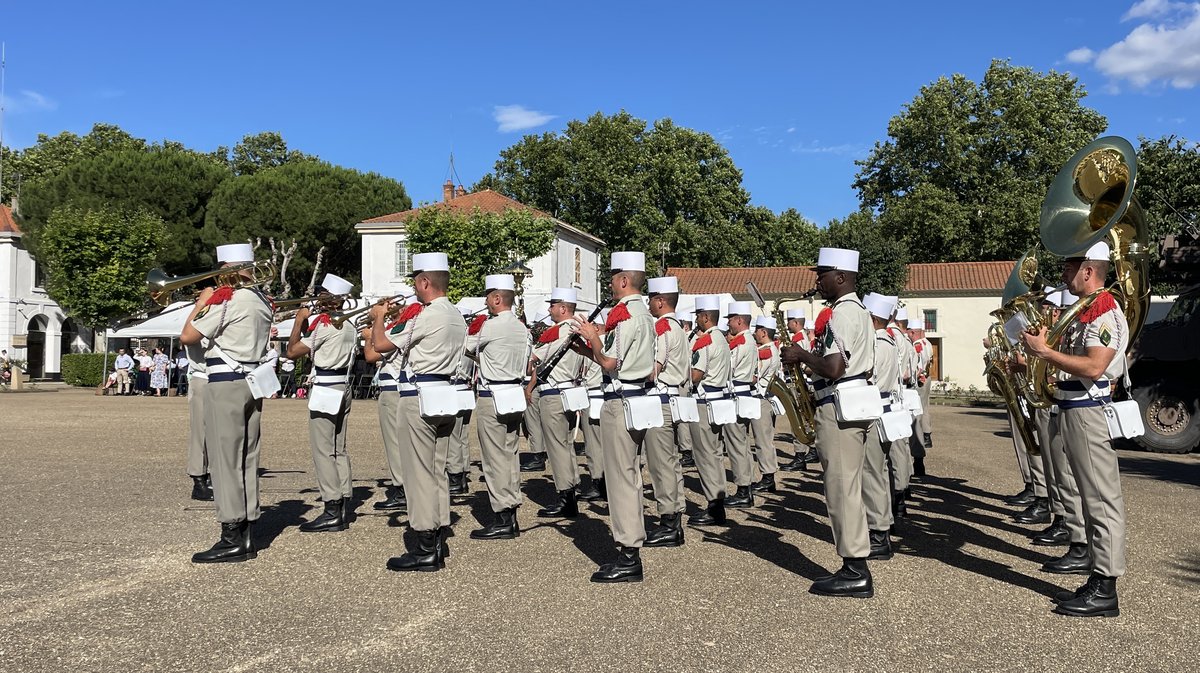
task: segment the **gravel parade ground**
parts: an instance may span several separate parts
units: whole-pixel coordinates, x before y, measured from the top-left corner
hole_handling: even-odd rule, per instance
[[[643,550],[646,580],[641,584],[592,585],[588,575],[615,555],[603,503],[593,503],[575,520],[539,520],[534,512],[555,498],[549,473],[525,474],[519,540],[471,541],[467,533],[492,517],[476,465],[469,496],[455,498],[452,556],[443,572],[404,574],[386,571],[385,561],[403,551],[406,518],[374,512],[385,474],[375,401],[355,400],[349,420],[357,515],[345,533],[301,534],[296,527],[319,512],[303,401],[270,399],[263,410],[263,517],[254,530],[259,558],[241,564],[192,565],[190,555],[209,547],[220,534],[211,503],[191,501],[185,466],[188,413],[185,399],[95,397],[90,390],[0,394],[0,509],[12,530],[0,539],[0,671],[322,671],[521,671],[1194,671],[1200,648],[1200,457],[1121,451],[1129,536],[1129,574],[1119,581],[1120,618],[1074,619],[1051,614],[1053,592],[1081,584],[1086,577],[1045,575],[1037,567],[1066,548],[1033,547],[1025,534],[1040,527],[1015,524],[1002,498],[1021,489],[1006,419],[995,409],[935,407],[928,479],[915,485],[909,518],[894,541],[895,559],[871,564],[877,596],[866,600],[823,598],[806,593],[813,579],[837,568],[817,467],[805,473],[779,473],[780,493],[760,497],[754,510],[730,510],[731,526],[688,530],[682,548]],[[695,470],[684,471],[691,509],[702,502]],[[790,458],[790,441],[776,444]]]

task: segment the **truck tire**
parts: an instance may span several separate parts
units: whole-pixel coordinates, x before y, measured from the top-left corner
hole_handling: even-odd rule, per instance
[[[1178,454],[1188,453],[1200,443],[1200,400],[1193,394],[1185,394],[1160,386],[1134,388],[1132,395],[1141,408],[1146,434],[1136,438],[1136,442],[1145,449],[1156,452]]]

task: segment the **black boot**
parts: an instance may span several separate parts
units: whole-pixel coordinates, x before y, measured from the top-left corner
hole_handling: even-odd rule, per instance
[[[931,433],[923,433],[923,444],[926,449],[931,449],[933,446],[931,438]]]
[[[545,470],[546,466],[546,453],[534,453],[528,461],[520,465],[520,472],[540,472]]]
[[[513,539],[520,536],[520,532],[516,517],[516,507],[500,510],[495,515],[495,520],[488,526],[470,532],[470,538],[483,540],[496,539]]]
[[[842,568],[833,575],[816,581],[810,588],[810,593],[825,596],[843,596],[861,598],[869,598],[873,596],[873,582],[865,559],[844,559]]]
[[[1051,519],[1049,500],[1047,497],[1039,497],[1024,510],[1013,517],[1014,521],[1024,524],[1034,524],[1049,523]]]
[[[745,509],[750,508],[754,506],[753,497],[751,491],[750,486],[738,486],[734,495],[726,500],[725,505],[730,508]]]
[[[1009,497],[1004,498],[1004,503],[1011,506],[1026,507],[1034,503],[1036,497],[1034,493],[1032,484],[1026,483],[1022,491]]]
[[[602,477],[597,479],[591,479],[587,488],[582,493],[578,495],[578,499],[590,502],[602,500],[606,499],[606,486],[604,478]]]
[[[398,557],[392,557],[387,562],[387,569],[395,571],[410,571],[433,572],[445,567],[444,559],[447,554],[439,528],[428,531],[416,531],[416,548]]]
[[[537,512],[537,516],[547,518],[573,518],[578,516],[579,512],[577,504],[577,498],[575,489],[571,488],[558,492],[558,501],[553,505],[549,507],[541,509]]]
[[[643,547],[678,547],[684,545],[684,536],[681,514],[665,514],[660,517],[660,524],[649,532],[644,542]]]
[[[1070,543],[1069,549],[1065,555],[1044,564],[1041,568],[1044,572],[1059,574],[1091,574],[1092,565],[1087,543]]]
[[[208,550],[194,554],[191,559],[193,563],[212,563],[239,562],[255,558],[257,554],[251,538],[249,521],[242,521],[233,523],[221,523],[221,538]]]
[[[347,530],[346,518],[344,512],[345,499],[325,501],[324,512],[316,518],[299,526],[300,532],[330,532]]]
[[[699,526],[723,524],[726,522],[725,501],[723,497],[710,501],[704,511],[693,515],[688,520],[688,525]]]
[[[906,491],[901,491],[894,494],[893,499],[893,516],[895,521],[907,518]]]
[[[403,485],[399,486],[388,486],[386,492],[386,499],[373,505],[373,509],[381,511],[405,510],[407,505],[406,496]]]
[[[212,501],[214,498],[212,490],[208,483],[206,476],[193,477],[193,488],[191,494],[191,499],[199,501]]]
[[[460,495],[467,494],[469,491],[467,474],[461,473],[448,473],[449,494],[454,495]]]
[[[893,554],[890,542],[889,532],[885,531],[879,531],[869,530],[870,549],[870,553],[866,560],[889,560],[893,558]]]
[[[1063,615],[1081,617],[1093,617],[1097,616],[1110,617],[1119,616],[1119,606],[1116,588],[1116,578],[1092,574],[1086,584],[1070,598],[1059,602],[1054,612]]]
[[[643,578],[643,569],[638,548],[622,547],[615,562],[602,565],[597,572],[593,573],[591,577],[591,582],[602,583],[641,582]]]
[[[693,454],[691,451],[680,451],[680,466],[683,468],[688,468],[695,467],[695,462]]]
[[[913,456],[913,468],[912,477],[916,479],[922,479],[927,476],[923,457]]]
[[[780,465],[781,470],[789,472],[794,472],[806,470],[807,464],[803,457],[803,455],[798,453],[793,460]]]
[[[574,443],[574,452],[576,456],[586,456],[586,447],[584,443]]]
[[[1065,523],[1065,519],[1061,516],[1056,516],[1050,526],[1043,530],[1032,536],[1032,544],[1039,546],[1064,546],[1069,544],[1070,540],[1070,533]]]
[[[777,492],[777,488],[774,476],[774,473],[764,473],[759,481],[752,484],[750,489],[754,492],[766,492],[775,493]]]

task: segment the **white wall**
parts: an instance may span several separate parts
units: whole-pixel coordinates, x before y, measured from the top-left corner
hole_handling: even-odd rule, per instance
[[[29,348],[16,348],[12,346],[14,336],[27,334],[30,321],[36,316],[43,316],[45,325],[45,342],[42,353],[45,376],[53,377],[61,372],[62,337],[62,327],[66,317],[56,303],[50,299],[44,289],[34,286],[35,261],[21,245],[19,237],[5,236],[0,238],[0,348],[8,350],[11,358],[29,360]],[[81,350],[90,350],[90,332],[75,339],[73,344]]]

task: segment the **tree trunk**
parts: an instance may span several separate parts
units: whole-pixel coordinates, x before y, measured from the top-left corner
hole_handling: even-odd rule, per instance
[[[282,261],[279,270],[281,285],[281,298],[291,298],[292,294],[290,282],[287,275],[288,268],[298,246],[297,240],[293,239],[289,247],[283,253]]]
[[[324,245],[319,248],[316,258],[310,282],[304,295],[305,296],[310,296],[314,294],[316,286],[316,282],[322,266],[326,248]]]

